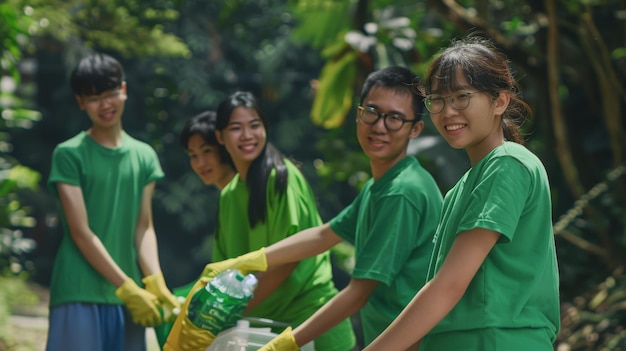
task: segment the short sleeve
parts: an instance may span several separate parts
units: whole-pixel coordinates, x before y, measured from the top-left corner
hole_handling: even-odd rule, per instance
[[[147,159],[146,164],[147,162],[147,171],[148,169],[147,176],[146,185],[152,182],[164,177],[164,173],[159,160],[158,156],[155,151],[152,147],[148,146]]]
[[[375,216],[370,217],[373,222],[369,224],[368,233],[361,233],[357,243],[356,264],[352,275],[357,278],[377,280],[389,286],[412,253],[408,248],[419,247],[418,240],[427,241],[427,236],[418,234],[420,213],[403,195],[390,195],[378,200],[374,209]]]
[[[506,156],[495,158],[483,166],[481,171],[480,180],[475,186],[471,193],[464,215],[459,224],[458,233],[476,228],[482,228],[495,231],[502,235],[500,243],[510,242],[512,239],[531,187],[531,176],[526,167],[515,158]]]
[[[345,208],[336,216],[330,220],[329,225],[334,232],[344,240],[351,244],[355,245],[355,239],[357,223],[357,220],[363,192],[359,192],[359,193],[352,203]]]
[[[56,183],[60,182],[78,186],[80,183],[80,177],[79,173],[80,167],[80,161],[69,149],[58,147],[53,151],[51,166],[51,169],[47,184],[49,190],[56,195],[57,191]]]

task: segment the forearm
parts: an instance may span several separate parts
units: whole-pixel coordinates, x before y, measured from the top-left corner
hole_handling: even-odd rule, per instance
[[[72,238],[75,244],[84,257],[91,266],[106,279],[111,282],[114,286],[118,287],[129,277],[121,269],[112,258],[100,240],[96,235],[89,231],[90,232],[75,233],[77,232],[72,233]]]
[[[334,233],[328,224],[324,224],[319,226],[303,230],[274,244],[267,247],[265,251],[267,259],[268,267],[271,267],[288,263],[297,262],[324,252],[341,241],[341,238]]]
[[[81,188],[77,186],[62,183],[58,183],[57,188],[64,214],[68,224],[70,237],[87,262],[99,273],[106,279],[118,288],[128,277],[121,269],[113,259],[99,238],[92,230],[90,226]]]
[[[156,235],[154,230],[151,226],[145,229],[140,229],[135,235],[135,245],[138,256],[138,262],[141,270],[144,276],[160,273],[161,272]]]
[[[462,295],[453,289],[447,289],[433,280],[425,285],[402,312],[387,329],[368,346],[364,351],[406,350],[420,341],[430,330],[436,326],[458,302]]]
[[[386,330],[363,351],[405,350],[417,343],[449,313],[460,300],[486,257],[499,238],[499,233],[477,228],[472,230],[458,234],[444,262],[435,277],[422,288],[402,312]]]
[[[369,280],[360,280],[352,279],[346,288],[340,292],[323,306],[303,323],[294,330],[294,336],[298,345],[302,346],[315,339],[347,318],[359,311],[366,303],[371,294],[379,283],[377,281]]]
[[[299,263],[295,262],[272,268],[265,272],[258,274],[259,282],[257,288],[255,289],[253,298],[250,300],[246,309],[245,314],[256,307],[276,290],[291,274],[298,264]]]
[[[156,274],[161,272],[160,264],[159,260],[157,242],[155,230],[153,224],[151,202],[155,183],[153,182],[145,186],[142,196],[142,200],[134,235],[135,241],[135,246],[138,256],[138,262],[144,276]]]

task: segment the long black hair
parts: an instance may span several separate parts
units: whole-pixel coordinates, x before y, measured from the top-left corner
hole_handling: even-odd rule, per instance
[[[285,193],[287,186],[288,172],[284,161],[284,157],[271,143],[266,142],[260,154],[251,164],[247,174],[246,181],[249,192],[248,215],[250,227],[253,228],[256,224],[265,222],[267,218],[267,181],[273,169],[276,173],[275,190],[281,196]],[[268,125],[267,120],[260,109],[256,99],[252,93],[248,92],[239,91],[232,94],[221,102],[217,109],[216,129],[222,131],[227,127],[232,113],[237,107],[242,107],[255,110],[267,131]]]

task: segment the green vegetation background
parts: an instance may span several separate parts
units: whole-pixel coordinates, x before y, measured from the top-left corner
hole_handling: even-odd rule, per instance
[[[8,0],[0,3],[0,273],[0,331],[13,307],[32,300],[38,295],[20,293],[30,282],[46,287],[60,234],[57,205],[45,188],[53,146],[88,127],[88,119],[77,107],[66,79],[77,60],[92,49],[116,55],[126,67],[129,96],[123,125],[128,132],[156,148],[167,176],[158,184],[154,204],[154,215],[164,273],[171,287],[181,285],[195,278],[209,258],[217,191],[202,184],[192,172],[177,137],[186,119],[205,109],[213,109],[222,98],[237,89],[250,90],[262,99],[264,109],[272,122],[268,137],[286,154],[299,160],[319,199],[321,215],[327,221],[352,200],[369,175],[367,159],[362,155],[354,136],[354,110],[363,78],[372,70],[394,64],[404,65],[421,74],[431,59],[450,39],[476,31],[490,36],[509,57],[525,96],[535,111],[534,121],[526,126],[528,145],[545,163],[552,183],[555,230],[562,279],[563,327],[557,344],[572,350],[626,350],[626,282],[623,271],[626,260],[626,199],[625,154],[626,8],[622,0],[473,1],[409,0],[158,0],[148,1],[128,0]],[[444,193],[470,165],[462,152],[450,149],[430,125],[409,149],[435,176]],[[334,251],[338,285],[345,284],[350,267],[351,248],[343,245]],[[0,350],[9,349],[11,335],[0,332]]]

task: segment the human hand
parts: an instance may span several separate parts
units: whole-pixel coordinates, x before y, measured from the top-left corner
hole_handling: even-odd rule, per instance
[[[164,313],[163,319],[167,322],[171,322],[175,320],[180,308],[180,304],[176,298],[167,287],[162,273],[158,273],[156,274],[150,275],[143,278],[142,281],[145,285],[145,289],[157,296],[160,303],[163,307]]]
[[[301,349],[297,344],[294,336],[291,327],[287,327],[284,331],[273,339],[258,351],[297,351]]]
[[[260,250],[253,251],[235,258],[213,263],[207,264],[204,269],[201,275],[203,277],[208,277],[213,278],[218,274],[228,269],[237,269],[244,275],[254,271],[267,271],[267,261],[265,253],[265,248],[258,249]]]
[[[158,297],[154,294],[141,288],[129,277],[121,286],[117,288],[115,292],[116,296],[122,300],[131,314],[134,323],[147,327],[152,327],[160,324],[162,320],[157,307],[158,303]]]
[[[212,343],[215,338],[213,334],[208,331],[195,326],[188,318],[188,306],[194,294],[200,289],[205,287],[211,278],[201,277],[193,286],[181,308],[180,312],[176,319],[164,346],[164,351],[204,351]]]

